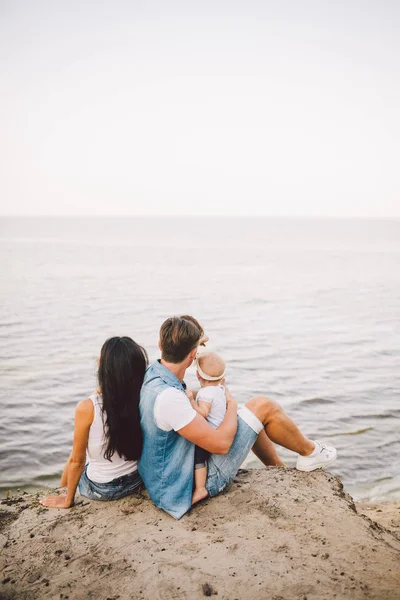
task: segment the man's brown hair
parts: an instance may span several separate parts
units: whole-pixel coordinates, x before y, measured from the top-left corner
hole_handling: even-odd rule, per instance
[[[160,331],[160,339],[162,355],[162,359],[171,363],[181,363],[187,356],[198,344],[204,333],[203,329],[199,323],[194,317],[188,315],[184,315],[179,317],[172,317],[167,319],[162,325]]]

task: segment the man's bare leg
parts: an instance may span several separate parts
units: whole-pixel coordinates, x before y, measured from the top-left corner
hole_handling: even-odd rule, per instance
[[[304,436],[296,425],[277,403],[263,396],[258,396],[247,402],[246,405],[258,418],[263,423],[267,436],[269,440],[303,456],[311,455],[315,448],[315,444],[310,440]],[[261,437],[261,444],[262,448],[267,451],[267,460],[270,455],[265,442],[265,438]]]
[[[283,462],[278,455],[275,447],[272,441],[268,437],[265,431],[266,430],[262,430],[259,435],[255,443],[252,448],[255,455],[262,461],[264,465],[269,466],[284,466]]]

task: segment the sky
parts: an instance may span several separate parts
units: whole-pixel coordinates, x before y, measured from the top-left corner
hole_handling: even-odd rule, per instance
[[[193,215],[339,217],[400,217],[400,3],[396,0],[274,0],[176,2],[172,1],[37,0],[0,0],[0,215]]]

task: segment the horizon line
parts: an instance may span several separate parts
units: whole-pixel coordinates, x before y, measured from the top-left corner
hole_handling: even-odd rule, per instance
[[[98,215],[88,214],[62,214],[58,215],[48,214],[0,214],[0,218],[33,219],[37,218],[72,219],[82,218],[83,219],[105,219],[109,218],[114,219],[122,218],[163,219],[171,219],[175,218],[182,219],[197,219],[201,218],[210,219],[254,219],[301,220],[376,220],[400,220],[400,215],[376,216],[372,215],[368,216],[354,215],[266,215],[262,214],[242,215],[206,214],[202,215],[178,214],[161,214],[157,215],[145,214],[102,214]]]

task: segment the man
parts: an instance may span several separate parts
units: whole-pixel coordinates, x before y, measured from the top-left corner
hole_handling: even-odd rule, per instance
[[[161,352],[161,360],[154,363],[147,369],[141,393],[140,407],[141,423],[144,439],[142,455],[139,464],[139,472],[154,503],[177,519],[181,518],[191,507],[194,467],[194,450],[196,445],[210,452],[206,488],[210,496],[215,496],[230,483],[251,449],[265,465],[284,466],[276,452],[274,442],[299,454],[297,468],[306,472],[329,465],[336,459],[336,450],[305,438],[298,428],[277,403],[263,396],[252,398],[237,413],[237,404],[227,389],[227,408],[225,418],[218,428],[214,429],[193,409],[185,392],[186,386],[183,380],[185,372],[195,359],[199,344],[203,346],[207,339],[201,326],[195,318],[186,316],[168,318],[161,326],[159,345]]]

